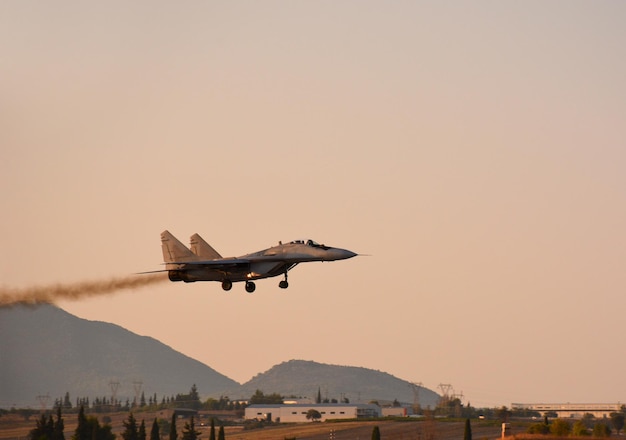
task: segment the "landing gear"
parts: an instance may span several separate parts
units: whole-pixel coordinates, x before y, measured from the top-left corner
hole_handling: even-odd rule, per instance
[[[287,289],[289,285],[288,283],[287,276],[287,272],[285,272],[285,278],[284,280],[279,282],[279,288],[283,289]]]
[[[250,281],[247,281],[245,285],[245,288],[248,293],[252,293],[254,292],[256,287],[254,282]]]
[[[223,281],[222,282],[222,288],[224,291],[228,291],[231,290],[232,286],[232,282],[229,280],[225,280]]]

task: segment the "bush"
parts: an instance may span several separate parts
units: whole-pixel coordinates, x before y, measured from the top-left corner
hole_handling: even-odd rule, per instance
[[[572,430],[572,434],[575,436],[585,436],[589,435],[589,432],[583,420],[578,420],[573,426]]]
[[[609,437],[611,434],[611,429],[605,424],[600,422],[596,422],[593,428],[593,436],[596,437]]]
[[[554,420],[550,426],[550,432],[555,435],[560,437],[564,437],[569,435],[571,431],[571,424],[566,420],[562,419]]]
[[[529,426],[527,430],[527,433],[532,434],[548,434],[550,431],[550,426],[544,423],[537,423]]]

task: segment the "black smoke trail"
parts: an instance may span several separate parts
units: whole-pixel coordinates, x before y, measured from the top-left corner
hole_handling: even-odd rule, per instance
[[[90,281],[74,283],[29,287],[17,289],[0,287],[0,308],[9,307],[19,305],[35,305],[45,303],[54,303],[55,300],[66,299],[76,300],[92,296],[113,294],[121,290],[135,289],[169,280],[165,274],[152,274],[150,275],[136,275],[124,277],[114,277],[107,280],[97,281]]]

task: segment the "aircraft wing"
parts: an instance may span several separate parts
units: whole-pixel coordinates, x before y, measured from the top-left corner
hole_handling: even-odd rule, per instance
[[[171,262],[161,263],[164,265],[175,265],[179,267],[174,270],[184,271],[186,270],[205,269],[213,270],[232,269],[238,267],[248,267],[250,264],[250,260],[234,259],[226,259],[222,260],[192,261]],[[159,270],[140,272],[136,274],[148,274],[170,272],[172,268]]]
[[[225,267],[248,266],[252,261],[248,259],[230,258],[225,259],[211,260],[199,261],[169,262],[165,264],[172,265],[181,265],[190,268],[200,269],[204,268],[211,269],[217,269]]]

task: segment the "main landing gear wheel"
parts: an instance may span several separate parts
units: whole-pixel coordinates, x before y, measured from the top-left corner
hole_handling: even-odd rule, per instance
[[[247,281],[245,285],[245,288],[248,293],[252,293],[254,292],[256,287],[254,282],[250,281]]]
[[[285,276],[284,280],[279,282],[279,288],[286,289],[287,289],[289,285],[288,282],[288,277],[287,270],[284,275]]]
[[[232,282],[229,280],[225,280],[223,281],[222,282],[222,288],[224,291],[228,291],[231,290],[232,286]]]

